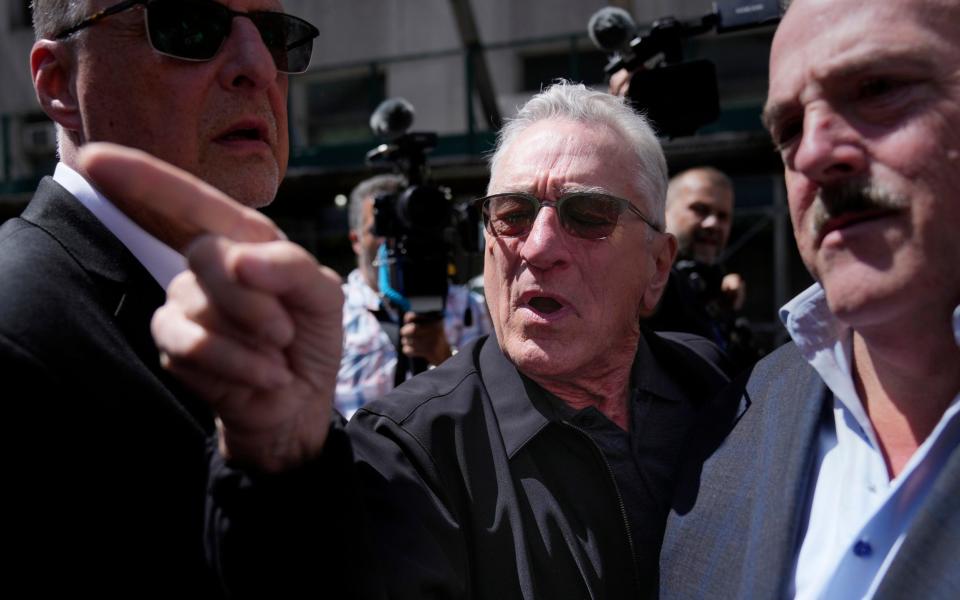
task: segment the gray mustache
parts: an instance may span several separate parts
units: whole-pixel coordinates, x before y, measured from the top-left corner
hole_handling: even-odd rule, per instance
[[[822,188],[817,194],[812,204],[813,216],[811,226],[815,235],[819,237],[826,222],[847,213],[872,211],[901,210],[909,207],[909,198],[895,193],[870,179],[852,180]]]

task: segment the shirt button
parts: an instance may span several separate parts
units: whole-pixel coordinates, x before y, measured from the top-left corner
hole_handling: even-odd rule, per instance
[[[864,540],[858,540],[853,547],[853,551],[856,556],[863,558],[869,557],[872,553],[872,547],[870,543]]]

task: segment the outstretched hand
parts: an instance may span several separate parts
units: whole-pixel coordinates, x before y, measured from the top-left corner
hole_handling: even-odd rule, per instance
[[[296,466],[320,453],[327,435],[342,347],[341,313],[343,298],[338,274],[320,264],[302,248],[285,240],[283,234],[267,217],[236,202],[196,177],[142,152],[110,144],[85,145],[79,161],[96,188],[145,229],[186,256],[191,269],[176,277],[168,289],[167,303],[154,314],[152,329],[164,366],[209,403],[218,416],[221,450],[228,459],[265,471],[278,471]]]

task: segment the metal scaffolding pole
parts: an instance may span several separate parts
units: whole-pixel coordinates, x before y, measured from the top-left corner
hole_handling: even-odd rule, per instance
[[[774,321],[778,320],[777,312],[790,298],[790,282],[789,247],[793,242],[791,225],[783,176],[773,176],[771,180],[772,187],[774,228],[773,233],[774,270],[773,275],[775,305],[774,310]]]
[[[451,4],[463,46],[467,53],[468,69],[467,73],[468,85],[467,95],[468,109],[467,113],[471,120],[468,124],[468,129],[473,129],[472,114],[472,93],[475,89],[485,115],[487,124],[490,129],[495,131],[499,129],[502,121],[495,95],[492,80],[474,16],[470,0],[451,0]]]

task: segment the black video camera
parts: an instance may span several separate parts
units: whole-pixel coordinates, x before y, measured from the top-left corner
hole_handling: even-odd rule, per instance
[[[431,133],[407,132],[413,121],[413,107],[402,98],[387,99],[373,112],[370,122],[373,133],[388,140],[371,151],[366,156],[368,164],[388,163],[406,179],[407,185],[396,192],[377,196],[374,201],[374,235],[385,238],[385,244],[378,259],[380,291],[396,306],[405,311],[410,310],[425,318],[440,318],[445,307],[449,279],[455,270],[454,253],[460,251],[475,252],[479,244],[479,214],[465,205],[454,206],[449,189],[430,185],[426,154],[437,145],[437,134]]]
[[[719,316],[717,310],[723,303],[721,288],[722,281],[724,274],[722,267],[715,264],[708,264],[691,259],[678,259],[674,265],[674,269],[682,276],[685,283],[697,302],[706,307],[711,317],[715,318]]]
[[[683,56],[683,40],[715,30],[720,33],[772,24],[779,20],[781,13],[777,0],[720,0],[715,2],[713,12],[691,21],[682,21],[672,17],[665,17],[655,21],[649,31],[639,33],[631,16],[624,9],[607,7],[596,12],[589,21],[588,30],[591,39],[597,47],[611,55],[605,70],[608,76],[623,68],[632,74],[627,96],[635,108],[645,113],[660,135],[673,138],[694,134],[700,128],[716,120],[720,112],[719,97],[715,64],[708,60],[684,61]]]

